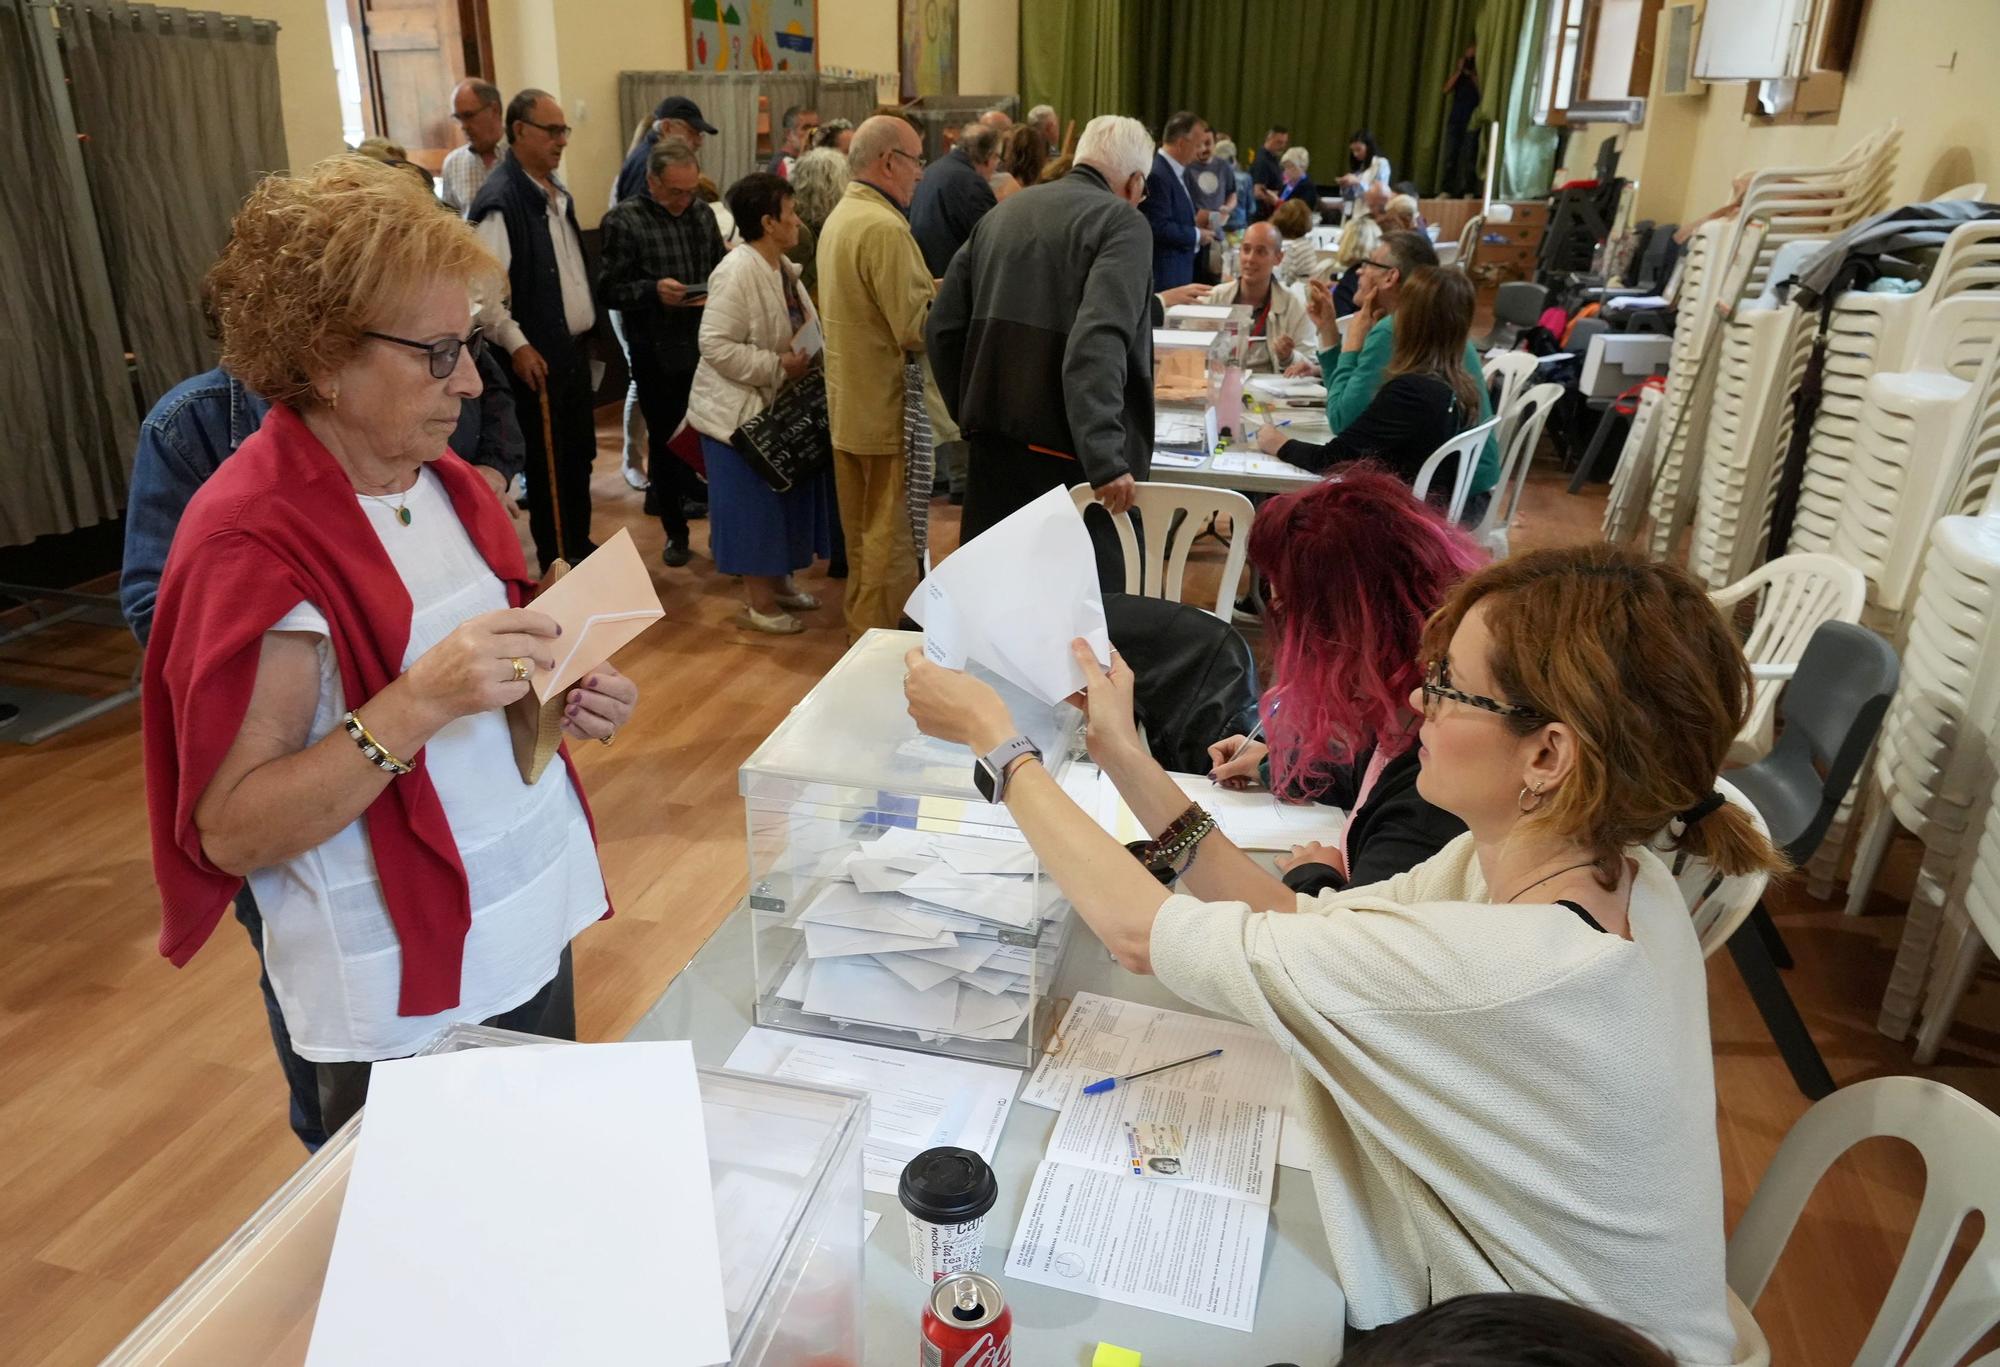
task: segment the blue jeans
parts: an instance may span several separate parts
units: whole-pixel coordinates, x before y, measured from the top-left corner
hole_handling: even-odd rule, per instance
[[[260,961],[259,981],[273,1045],[290,1092],[290,1125],[309,1152],[316,1152],[326,1141],[315,1065],[292,1050],[288,1029],[264,965],[263,930],[261,915],[247,884],[235,899],[235,915],[248,934]]]

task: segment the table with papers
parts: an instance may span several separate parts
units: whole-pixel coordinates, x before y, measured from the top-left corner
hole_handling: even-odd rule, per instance
[[[1154,482],[1190,484],[1231,489],[1246,493],[1291,493],[1323,477],[1257,451],[1253,438],[1249,443],[1212,452],[1207,449],[1205,411],[1201,406],[1160,403],[1156,408],[1156,441],[1151,474]],[[1332,435],[1322,410],[1303,408],[1273,409],[1273,416],[1290,423],[1286,433],[1307,441],[1326,442]]]
[[[1100,1340],[1130,1347],[1163,1364],[1292,1362],[1317,1367],[1338,1361],[1345,1311],[1308,1173],[1293,1167],[1272,1168],[1267,1201],[1181,1191],[1146,1198],[1153,1201],[1201,1199],[1229,1217],[1218,1235],[1262,1260],[1252,1332],[1050,1286],[1006,1273],[1009,1257],[1030,1218],[1029,1200],[1041,1167],[1052,1172],[1039,1183],[1110,1181],[1108,1174],[1045,1160],[1066,1146],[1050,1144],[1069,1115],[1037,1104],[1053,1084],[1047,1075],[1013,1097],[991,1155],[1001,1198],[987,1219],[984,1270],[999,1280],[1014,1311],[1015,1361],[1040,1364],[1085,1363]],[[848,1046],[811,1036],[751,1030],[751,916],[739,906],[630,1032],[631,1039],[688,1039],[703,1066],[742,1066],[782,1050],[786,1076],[835,1078],[846,1071],[846,1085],[922,1092],[920,1082],[906,1089],[853,1058],[836,1058]],[[885,1217],[867,1242],[865,1271],[866,1329],[870,1361],[913,1356],[924,1289],[910,1273],[903,1218],[894,1196],[879,1191],[888,1159],[934,1122],[976,1149],[990,1130],[990,1100],[973,1099],[960,1115],[936,1116],[919,1100],[899,1097],[885,1123],[870,1126],[868,1209]],[[1198,1015],[1152,978],[1125,972],[1080,921],[1055,994],[1074,1001],[1086,993]],[[944,1062],[921,1055],[906,1055],[919,1069]],[[1217,1023],[1220,1033],[1243,1032],[1241,1024]]]

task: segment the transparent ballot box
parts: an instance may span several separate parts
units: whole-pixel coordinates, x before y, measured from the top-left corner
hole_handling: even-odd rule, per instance
[[[903,659],[921,635],[875,630],[863,636],[740,768],[739,781],[747,813],[756,1018],[760,1025],[901,1047],[1019,1067],[1029,1066],[1053,1022],[1050,995],[1074,920],[1004,807],[986,803],[974,785],[972,752],[921,735],[906,712]],[[1051,706],[988,675],[1005,700],[1020,731],[1036,743],[1057,780],[1067,777],[1082,715],[1065,702]]]
[[[866,1098],[851,1093],[703,1068],[699,1071],[733,1367],[858,1367],[862,1363],[863,1185],[861,1142],[867,1130]],[[367,1112],[345,1126],[106,1360],[106,1367],[293,1367],[304,1364],[351,1167]],[[551,1043],[538,1037],[475,1026],[454,1026],[421,1052],[429,1054],[466,1048]]]

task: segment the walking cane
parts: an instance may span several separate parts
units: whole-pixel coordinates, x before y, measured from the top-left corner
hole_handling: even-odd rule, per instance
[[[554,523],[558,558],[567,559],[567,547],[556,477],[556,463],[553,445],[551,414],[545,376],[543,386],[538,391],[549,497]]]

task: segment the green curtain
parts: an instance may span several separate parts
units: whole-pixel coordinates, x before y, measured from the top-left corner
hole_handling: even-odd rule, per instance
[[[1476,25],[1480,69],[1484,82],[1474,123],[1487,126],[1486,137],[1500,137],[1494,194],[1499,199],[1527,199],[1544,197],[1549,191],[1558,139],[1554,130],[1533,123],[1533,94],[1547,15],[1545,0],[1484,0]]]
[[[1024,0],[1020,13],[1020,85],[1024,110],[1042,102],[1054,106],[1065,126],[1073,119],[1079,129],[1097,113],[1137,111],[1138,103],[1138,60],[1141,47],[1141,25],[1148,0]]]
[[[1132,114],[1156,129],[1173,110],[1187,107],[1234,136],[1245,159],[1272,122],[1289,126],[1293,144],[1313,152],[1312,176],[1325,189],[1346,169],[1345,143],[1354,129],[1369,127],[1399,180],[1414,179],[1427,191],[1438,181],[1446,100],[1442,89],[1472,33],[1483,0],[1349,0],[1300,6],[1296,0],[1021,0],[1022,89],[1025,103],[1051,102],[1065,120],[1115,111]]]

